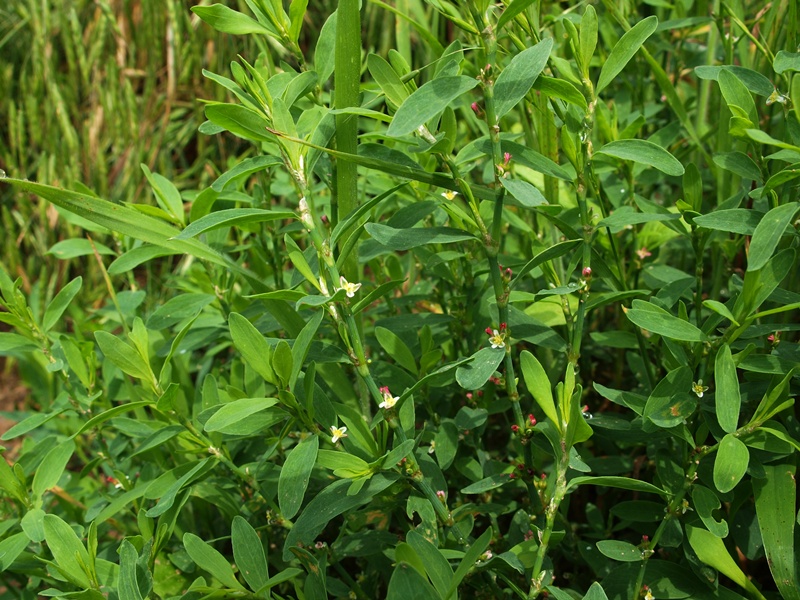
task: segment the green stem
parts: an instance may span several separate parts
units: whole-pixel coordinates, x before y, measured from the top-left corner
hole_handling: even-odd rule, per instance
[[[361,72],[361,20],[358,0],[339,0],[337,12],[337,41],[335,49],[334,96],[334,106],[338,110],[359,106],[359,91]],[[336,189],[331,208],[331,220],[333,225],[350,213],[358,205],[357,165],[349,161],[336,161]],[[357,155],[358,135],[358,121],[356,115],[336,114],[336,144],[339,151]],[[357,248],[346,258],[343,271],[349,280],[358,280]]]

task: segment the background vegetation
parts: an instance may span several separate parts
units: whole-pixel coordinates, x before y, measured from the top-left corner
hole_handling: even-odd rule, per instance
[[[188,8],[176,1],[46,3],[25,0],[0,7],[0,162],[4,250],[0,275],[0,352],[5,360],[5,461],[0,461],[0,570],[4,596],[98,598],[325,597],[392,598],[798,598],[796,468],[800,429],[793,406],[798,384],[798,176],[800,172],[800,64],[797,3],[777,2],[509,2],[423,0],[318,2],[253,0]]]

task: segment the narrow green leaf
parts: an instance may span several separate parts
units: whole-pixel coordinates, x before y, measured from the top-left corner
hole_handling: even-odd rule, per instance
[[[449,76],[435,79],[426,83],[409,96],[397,110],[387,131],[387,135],[394,137],[400,137],[411,133],[444,110],[449,103],[476,86],[478,82],[476,78],[463,76]]]
[[[666,150],[654,143],[646,140],[634,139],[611,141],[598,150],[595,154],[602,154],[624,160],[628,160],[655,168],[670,176],[681,176],[684,172],[684,168],[676,158]]]
[[[137,579],[137,568],[138,554],[132,543],[126,539],[124,539],[118,551],[120,562],[119,580],[118,591],[120,600],[143,600]]]
[[[276,211],[252,208],[237,208],[217,211],[204,216],[188,225],[175,239],[189,239],[206,232],[225,227],[267,222],[277,220],[298,219],[297,215],[290,211]]]
[[[491,490],[496,489],[514,480],[510,478],[510,473],[499,473],[480,480],[461,489],[461,493],[466,494],[481,494]]]
[[[246,272],[214,250],[197,240],[180,240],[174,239],[181,231],[161,220],[151,217],[124,205],[117,204],[91,196],[27,181],[7,178],[2,181],[37,195],[61,208],[109,229],[130,237],[183,254],[188,254],[242,273]]]
[[[588,105],[585,98],[579,89],[573,84],[566,80],[540,75],[533,84],[533,89],[540,91],[543,94],[550,97],[558,98],[574,105],[585,111]]]
[[[238,568],[251,590],[257,591],[263,588],[269,580],[268,566],[262,542],[254,528],[242,517],[238,515],[233,518],[231,530],[231,538],[234,560]]]
[[[535,81],[546,65],[553,46],[553,38],[546,38],[533,46],[524,50],[515,56],[497,78],[494,84],[495,112],[498,120],[511,110],[528,92]]]
[[[699,216],[693,219],[693,223],[698,226],[709,229],[741,234],[742,235],[753,235],[755,229],[765,214],[751,209],[738,208],[736,209],[728,209],[718,210],[708,214]]]
[[[501,348],[483,348],[475,353],[470,362],[458,367],[456,373],[456,380],[462,388],[469,390],[475,390],[481,388],[495,372],[505,357],[505,350]]]
[[[579,36],[581,61],[584,71],[584,76],[588,78],[590,64],[596,47],[598,35],[598,21],[596,12],[593,5],[587,5],[581,20]]]
[[[49,248],[46,254],[50,254],[61,260],[65,260],[85,256],[94,256],[95,249],[98,254],[107,256],[116,254],[113,250],[102,244],[97,242],[92,243],[88,239],[78,238],[76,239],[71,239],[58,242]]]
[[[208,432],[222,431],[256,414],[276,405],[278,401],[276,398],[241,398],[225,404],[207,420],[204,426],[204,430]]]
[[[752,478],[757,518],[769,566],[776,584],[784,600],[800,600],[800,583],[797,578],[794,531],[796,522],[795,518],[796,494],[796,466],[793,461],[784,461],[762,465],[766,475],[761,479]]]
[[[202,569],[208,572],[229,589],[241,591],[247,590],[238,582],[228,559],[215,549],[196,535],[186,532],[183,537],[183,543],[186,550],[192,560]]]
[[[722,539],[706,530],[686,524],[685,528],[689,543],[699,559],[704,563],[716,569],[760,600],[765,600],[764,597],[742,571],[730,555]]]
[[[152,173],[146,164],[141,164],[140,166],[155,194],[157,202],[161,208],[171,216],[177,222],[183,224],[185,220],[185,215],[182,198],[179,191],[171,181],[158,173]]]
[[[727,433],[732,433],[737,430],[741,403],[738,379],[736,373],[736,367],[729,344],[724,344],[718,351],[715,361],[715,401],[717,417],[721,427]]]
[[[626,315],[629,320],[639,327],[657,334],[680,341],[695,342],[705,341],[706,337],[701,330],[692,324],[671,314],[665,310],[651,303],[640,300],[634,300],[632,304],[633,308],[627,311]]]
[[[731,312],[725,305],[718,301],[714,300],[703,300],[703,306],[722,316],[731,321],[734,325],[738,326],[740,325],[737,321],[734,316]]]
[[[394,332],[382,327],[375,327],[375,334],[378,341],[381,346],[391,358],[404,368],[415,375],[418,373],[416,361],[411,351],[405,343]]]
[[[751,240],[749,251],[747,272],[756,271],[764,267],[772,256],[781,238],[792,219],[800,207],[800,202],[791,202],[769,210],[756,227]]]
[[[715,461],[713,473],[714,484],[718,491],[725,493],[731,491],[741,480],[747,469],[749,461],[749,452],[746,445],[731,433],[727,433],[720,442]]]
[[[595,543],[601,554],[613,560],[624,562],[639,562],[645,559],[641,549],[628,542],[620,540],[602,540]]]
[[[278,484],[278,500],[282,515],[287,519],[293,519],[299,510],[303,500],[310,478],[311,473],[316,462],[320,439],[316,436],[309,436],[292,449],[287,455],[285,463],[281,469]]]
[[[30,542],[29,538],[24,531],[12,535],[0,541],[0,572],[6,571],[10,566],[19,556],[23,552]]]
[[[425,227],[400,229],[377,223],[367,223],[364,228],[375,240],[393,250],[407,250],[428,244],[440,243],[445,244],[468,240],[476,240],[475,236],[463,230],[449,227]]]
[[[167,512],[173,505],[179,493],[197,479],[205,474],[213,468],[214,464],[211,458],[206,458],[197,462],[181,476],[162,491],[151,491],[156,484],[160,484],[168,479],[161,480],[166,474],[155,480],[144,493],[145,497],[149,497],[156,493],[159,499],[155,506],[146,511],[146,516],[152,518],[158,517]],[[183,465],[179,468],[185,468],[189,465]]]
[[[70,525],[58,516],[53,514],[45,514],[43,523],[45,539],[56,564],[60,567],[62,574],[72,583],[83,589],[92,587],[91,575],[85,571],[92,563],[87,550]]]
[[[52,488],[57,484],[65,469],[67,464],[75,449],[75,444],[72,439],[68,439],[52,449],[45,456],[42,461],[33,478],[32,491],[37,498],[41,498],[44,492]]]
[[[776,73],[781,74],[787,71],[800,71],[800,52],[789,52],[784,50],[780,50],[776,54],[773,60],[773,68]]]
[[[133,377],[140,379],[144,382],[151,385],[155,382],[155,377],[150,366],[140,354],[128,344],[114,335],[104,331],[95,331],[95,338],[104,356],[125,373]]]
[[[667,493],[662,489],[654,485],[644,481],[618,476],[580,476],[570,480],[568,484],[568,489],[574,488],[580,485],[594,485],[624,489],[641,492],[654,493],[666,497]]]
[[[448,600],[456,594],[458,587],[463,579],[473,568],[477,561],[489,545],[492,538],[492,534],[493,530],[490,526],[482,535],[471,544],[465,553],[454,574],[447,594],[444,600]]]
[[[275,375],[271,365],[271,348],[262,335],[250,322],[247,318],[237,313],[231,313],[229,317],[229,327],[234,344],[246,362],[269,383],[276,383]]]
[[[556,429],[560,431],[562,427],[561,421],[558,416],[552,391],[552,385],[543,367],[536,357],[525,349],[520,356],[520,365],[526,386],[541,409],[552,422]]]
[[[324,316],[324,311],[317,311],[297,336],[291,350],[293,366],[289,382],[289,386],[293,391],[298,377],[304,366],[309,350],[318,330]]]
[[[218,31],[235,35],[261,34],[274,35],[273,29],[268,28],[259,22],[244,14],[221,4],[213,4],[209,6],[193,6],[191,9],[195,14]]]
[[[733,107],[737,107],[743,109],[747,114],[750,120],[754,125],[758,123],[758,116],[754,100],[750,92],[742,81],[735,75],[727,70],[721,70],[718,76],[718,83],[723,96],[730,109],[736,114]]]
[[[407,543],[413,548],[418,556],[422,559],[425,570],[438,593],[443,597],[449,588],[453,572],[452,568],[447,560],[438,548],[416,530],[412,530],[407,533],[406,539]]]
[[[512,2],[508,3],[506,7],[497,22],[496,31],[499,35],[501,29],[532,4],[535,0],[512,0]]]
[[[608,600],[606,593],[602,587],[601,584],[595,581],[592,584],[586,594],[584,595],[582,600]]]
[[[42,323],[42,327],[45,332],[49,331],[58,321],[62,316],[68,306],[80,290],[82,285],[82,277],[79,276],[62,288],[46,308]]]
[[[380,87],[387,99],[397,107],[401,105],[409,95],[407,88],[397,73],[387,61],[378,55],[374,54],[370,54],[367,59],[367,66],[370,73]]]
[[[271,142],[275,139],[268,131],[270,124],[264,115],[243,105],[219,103],[211,103],[206,105],[204,112],[209,121],[241,138],[257,142]]]
[[[644,43],[655,31],[658,25],[658,19],[654,16],[650,16],[638,23],[622,36],[612,50],[602,67],[596,88],[596,94],[600,93],[624,68]]]
[[[404,561],[399,561],[395,567],[386,593],[386,600],[407,600],[411,598],[415,600],[441,600],[442,596],[436,591],[422,574],[411,564]]]

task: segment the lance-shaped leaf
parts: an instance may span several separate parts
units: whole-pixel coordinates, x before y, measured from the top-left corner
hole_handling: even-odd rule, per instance
[[[448,76],[435,79],[426,83],[408,97],[398,109],[387,131],[387,135],[394,137],[400,137],[411,133],[444,110],[450,102],[475,87],[478,83],[477,79],[464,76]]]
[[[657,17],[651,16],[638,23],[622,36],[612,50],[602,67],[596,88],[596,93],[599,94],[623,69],[644,43],[656,30],[658,23]]]
[[[675,176],[683,175],[684,167],[675,157],[662,147],[650,141],[635,139],[611,141],[595,153],[601,154],[646,165],[657,169],[668,175]]]
[[[553,38],[546,38],[537,44],[517,54],[497,78],[494,85],[495,112],[498,120],[511,110],[528,93],[535,81],[546,65],[553,45]]]

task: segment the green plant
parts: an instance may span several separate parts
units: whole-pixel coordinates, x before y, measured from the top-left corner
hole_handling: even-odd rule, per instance
[[[797,245],[800,79],[795,5],[775,3],[757,14],[747,3],[661,6],[609,2],[564,10],[557,4],[516,0],[501,8],[483,1],[408,0],[399,4],[342,2],[317,30],[313,49],[300,43],[307,3],[252,0],[249,15],[217,4],[192,9],[202,20],[223,32],[258,36],[261,53],[232,63],[230,75],[205,73],[232,97],[205,104],[203,134],[231,133],[258,149],[193,196],[187,216],[174,183],[148,174],[161,208],[113,204],[93,196],[14,178],[5,181],[135,241],[108,269],[112,276],[159,256],[176,257],[158,283],[176,293],[151,313],[140,308],[143,298],[109,285],[109,301],[96,314],[73,302],[83,282],[75,278],[44,308],[18,291],[21,282],[0,276],[5,321],[17,331],[0,334],[0,347],[39,388],[41,408],[2,437],[27,439],[13,468],[0,461],[0,483],[8,499],[2,562],[8,589],[99,598],[189,597],[526,598],[798,598],[796,466],[800,427],[792,409],[797,387]],[[375,21],[394,26],[396,51],[371,31]],[[367,23],[360,49],[352,41]]]

